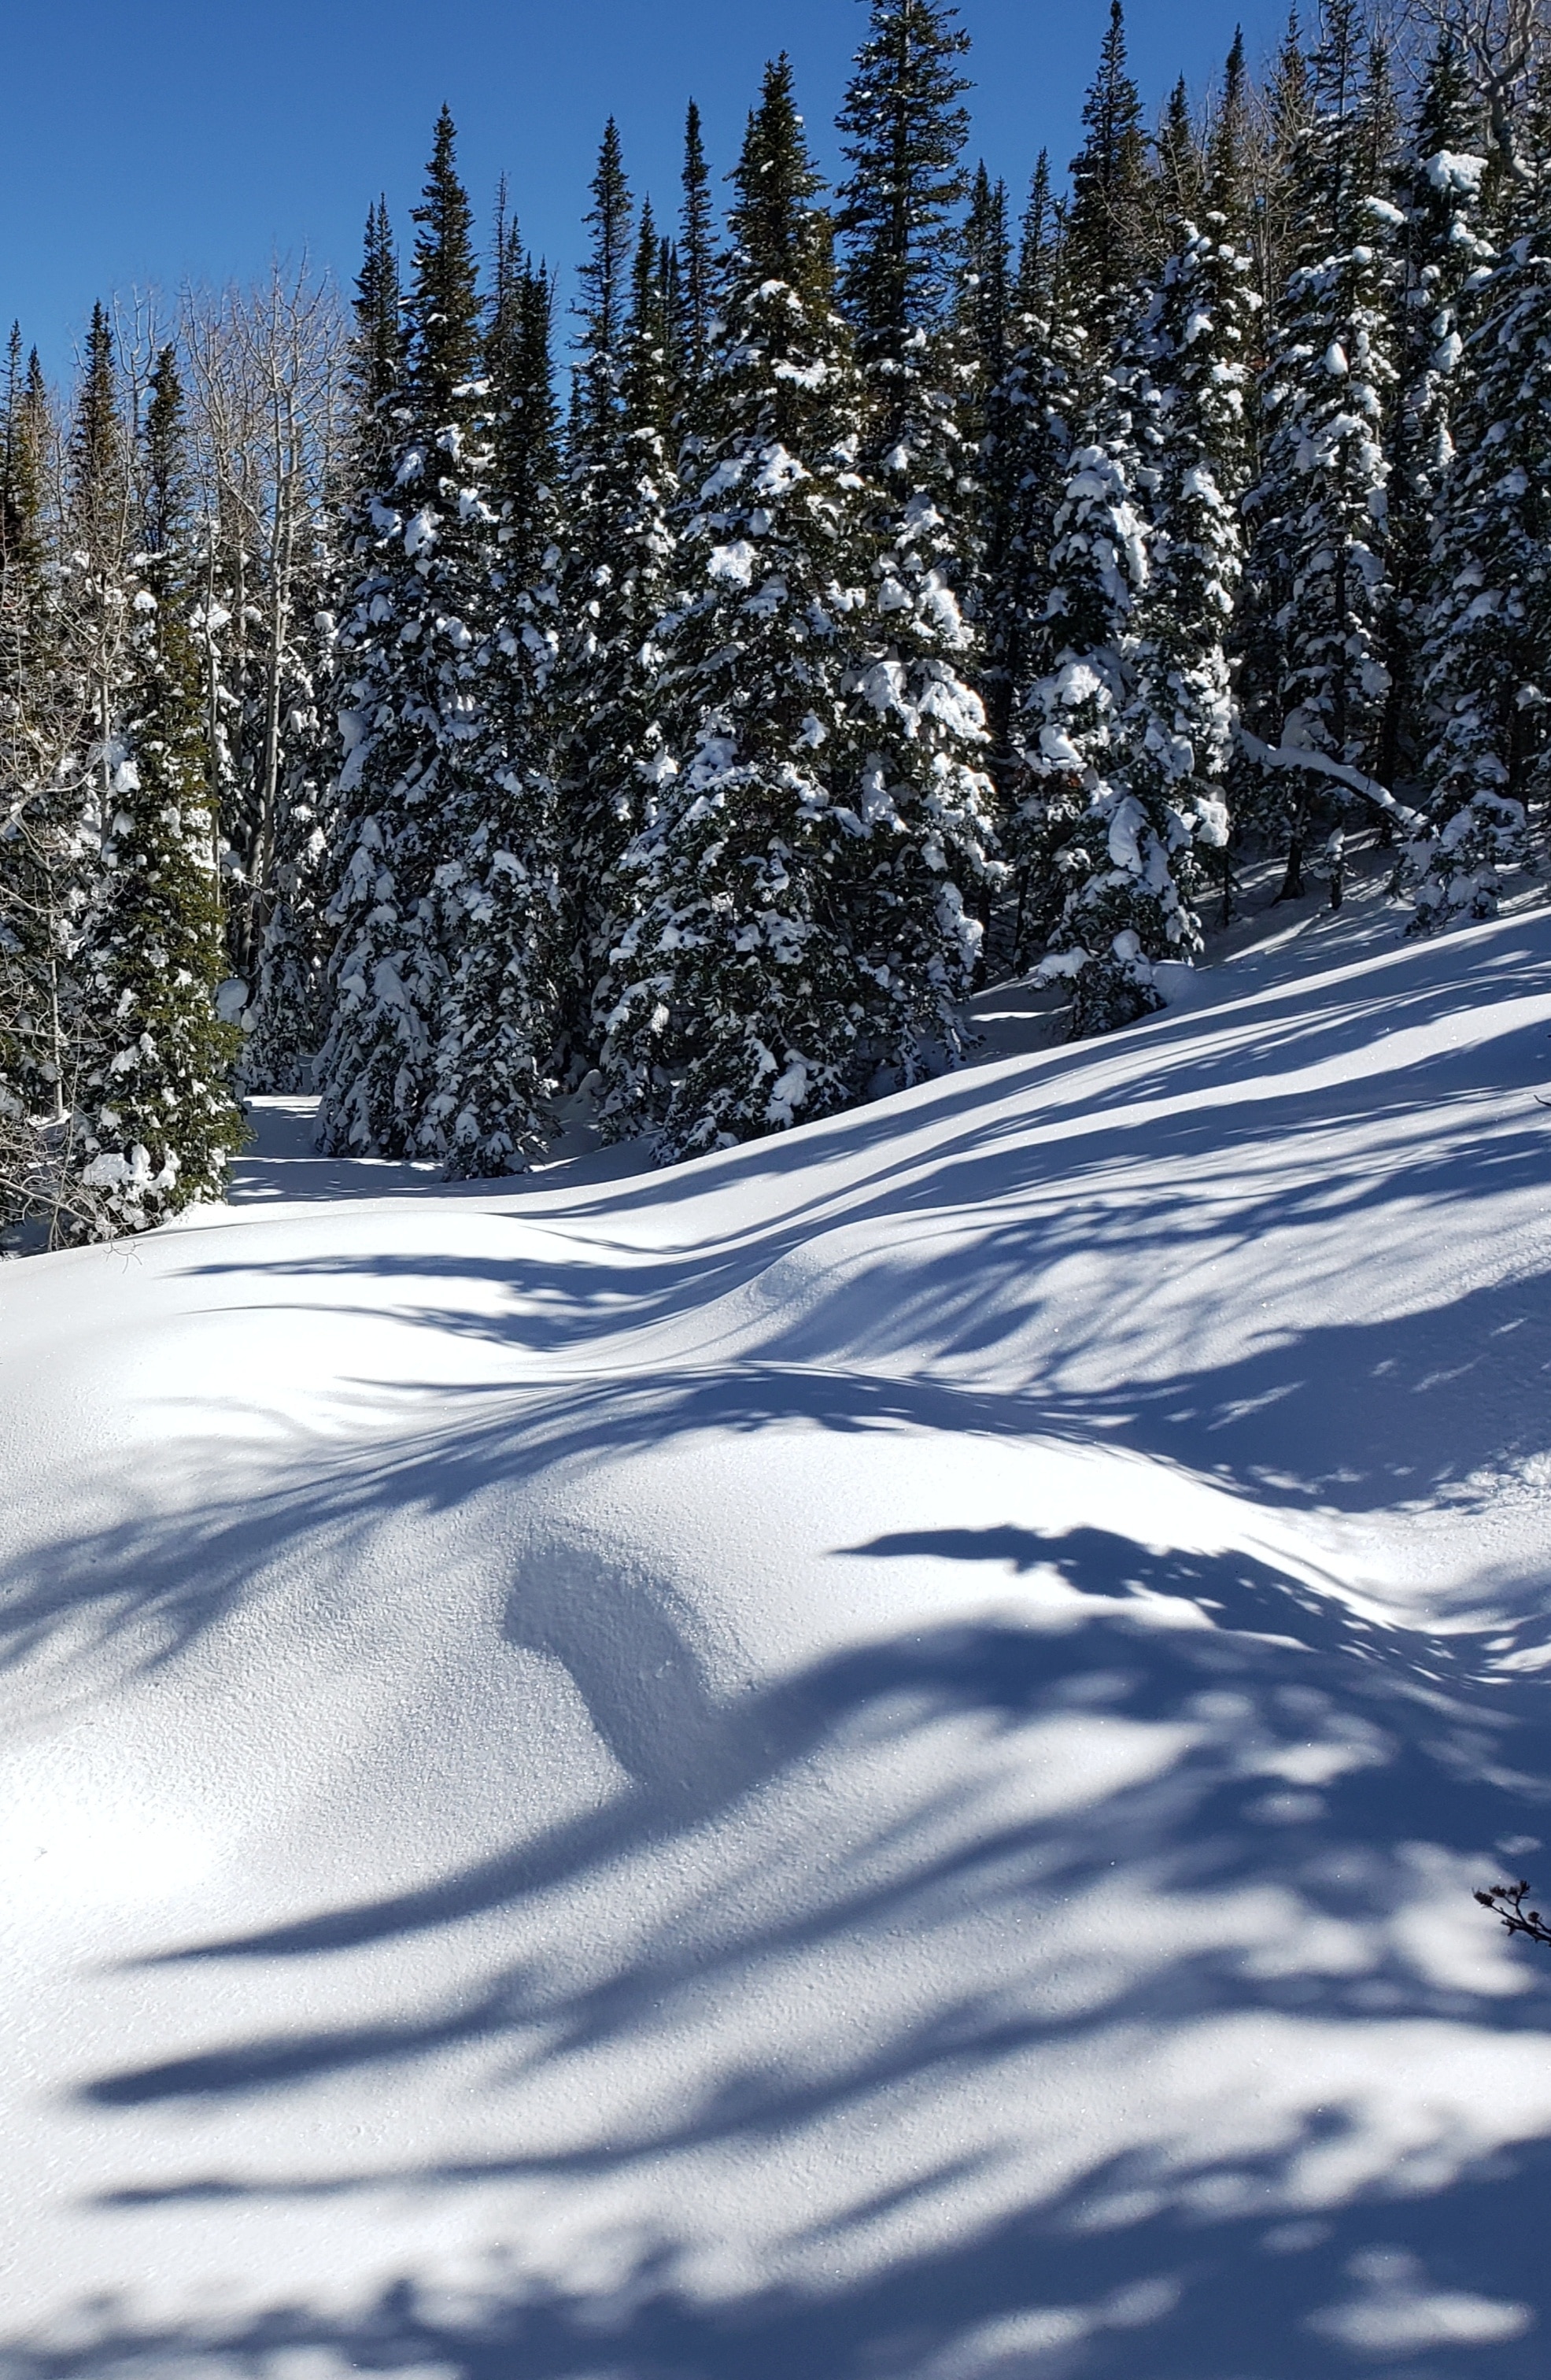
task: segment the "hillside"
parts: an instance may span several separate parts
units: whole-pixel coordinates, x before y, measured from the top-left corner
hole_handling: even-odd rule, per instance
[[[1551,1882],[1547,1727],[1551,1316],[1551,914],[1517,916],[1416,946],[1363,902],[1337,921],[1218,966],[1195,1004],[1099,1042],[1032,1049],[851,1114],[662,1173],[442,1191],[423,1176],[378,1199],[261,1162],[240,1205],[145,1237],[0,1268],[6,2191],[0,2196],[0,2374],[320,2380],[348,2369],[524,2380],[1292,2380],[1378,2368],[1421,2380],[1528,2380],[1546,2368],[1551,1962],[1509,1945],[1469,1896],[1498,1868]]]

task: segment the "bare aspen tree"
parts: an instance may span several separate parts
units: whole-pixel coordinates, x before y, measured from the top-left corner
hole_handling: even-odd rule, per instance
[[[325,499],[339,438],[343,407],[344,320],[334,289],[302,266],[276,266],[256,289],[186,293],[182,310],[197,456],[207,516],[204,616],[209,740],[230,857],[230,944],[234,964],[246,975],[256,960],[267,912],[285,769],[287,718],[297,671],[297,630],[312,609]]]

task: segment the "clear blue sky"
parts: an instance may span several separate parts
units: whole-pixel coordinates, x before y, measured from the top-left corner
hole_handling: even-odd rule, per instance
[[[67,371],[92,298],[134,285],[251,277],[275,254],[308,253],[352,280],[367,204],[382,189],[402,227],[418,193],[435,112],[445,98],[459,127],[461,164],[483,225],[502,170],[528,243],[568,271],[580,252],[579,220],[604,118],[618,117],[633,187],[674,211],[685,100],[700,102],[714,173],[731,165],[763,61],[783,46],[794,59],[801,101],[822,160],[834,163],[831,120],[866,15],[859,0],[47,0],[6,11],[6,130],[0,147],[0,324],[17,316],[55,374]],[[1077,143],[1079,111],[1108,15],[1108,0],[962,0],[961,18],[973,36],[975,148],[1020,196],[1042,144],[1062,169]],[[1286,19],[1286,0],[1133,0],[1127,18],[1133,67],[1151,112],[1181,70],[1195,87],[1215,76],[1241,17],[1253,59],[1269,54]]]

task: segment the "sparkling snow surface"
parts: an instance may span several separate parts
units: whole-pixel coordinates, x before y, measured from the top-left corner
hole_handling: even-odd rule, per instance
[[[618,1153],[499,1189],[310,1159],[295,1103],[276,1103],[236,1208],[143,1240],[0,1269],[0,2373],[321,2380],[355,2370],[522,2380],[1308,2380],[1351,2372],[1528,2380],[1551,2366],[1551,1958],[1510,1946],[1468,1896],[1501,1873],[1551,1882],[1551,916],[1515,917],[1418,948],[1364,906],[1212,971],[1188,1005],[1099,1045],[1030,1049],[842,1119],[670,1172],[601,1181]],[[1035,1030],[1000,994],[985,1003],[992,1047]]]

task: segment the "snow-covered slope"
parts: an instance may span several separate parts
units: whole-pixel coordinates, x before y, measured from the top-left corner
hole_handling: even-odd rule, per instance
[[[11,1265],[0,1276],[4,2065],[0,2372],[321,2379],[359,2367],[511,2380],[1285,2380],[1365,2370],[1509,2380],[1551,2358],[1551,1967],[1510,1948],[1468,1895],[1496,1868],[1550,1877],[1550,1220],[1551,918],[1537,914],[1416,947],[1339,938],[1222,968],[1215,1002],[1094,1045],[1008,1058],[846,1118],[662,1175],[473,1194],[256,1203],[140,1242]]]

